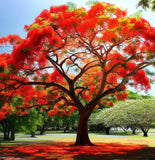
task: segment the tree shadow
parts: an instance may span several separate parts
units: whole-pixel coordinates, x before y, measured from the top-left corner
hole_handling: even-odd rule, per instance
[[[131,160],[137,159],[135,160],[140,159],[151,160],[155,159],[155,147],[149,147],[142,145],[128,144],[124,145],[117,143],[97,143],[96,146],[74,146],[73,147],[71,143],[60,143],[52,142],[36,143],[36,142],[29,144],[28,142],[26,143],[18,143],[6,145],[0,145],[0,154],[2,154],[6,156],[11,156],[30,159],[45,160],[43,159],[60,160],[102,160],[121,159],[133,159]]]

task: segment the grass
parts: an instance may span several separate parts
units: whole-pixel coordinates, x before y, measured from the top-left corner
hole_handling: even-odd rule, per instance
[[[105,142],[107,140],[112,140],[112,142],[117,142],[118,139],[118,143],[122,138],[125,143],[125,140],[130,141],[134,143],[136,138],[137,141],[137,139],[141,140],[142,143],[147,144],[142,139],[147,140],[148,143],[155,147],[155,142],[154,144],[150,141],[152,141],[152,138],[149,137],[149,139],[147,138],[143,138],[142,133],[140,132],[136,132],[136,134],[135,135],[131,134],[131,131],[129,131],[126,133],[125,133],[120,130],[121,131],[111,131],[110,136],[110,137],[103,138],[105,134],[101,133],[103,132],[94,133],[90,133],[90,138],[92,138],[92,140],[99,142]],[[39,138],[41,140],[45,140],[60,141],[62,142],[67,140],[68,142],[73,141],[75,141],[75,137],[76,133],[72,133],[72,135],[68,136],[66,135],[70,133],[65,133],[65,139],[63,136],[64,135],[63,131],[59,130],[61,131],[50,131],[46,133],[48,134],[52,134],[52,136],[50,135],[48,136],[47,134],[46,136],[42,135],[43,136],[38,135],[37,134],[35,138],[32,138],[28,135],[24,135],[16,134],[16,138],[23,140],[21,139],[26,138],[31,138],[32,142],[34,139],[35,141]],[[149,133],[154,133],[155,131],[155,130],[150,130]],[[2,142],[3,136],[0,137],[0,142]],[[61,134],[58,136],[57,134]],[[62,136],[60,136],[61,135],[62,133]],[[94,137],[95,134],[95,139]],[[124,138],[127,137],[129,138]],[[141,133],[141,135],[139,134]],[[97,135],[99,136],[96,136]]]
[[[72,146],[72,145],[75,141],[75,136],[69,136],[63,137],[59,136],[59,137],[55,135],[56,136],[49,136],[47,137],[52,140],[44,140],[47,136],[42,136],[42,140],[38,140],[16,141],[8,141],[6,142],[2,141],[0,145],[0,154],[2,154],[6,156],[11,156],[16,157],[33,159],[42,160],[46,159],[59,160],[98,160],[105,159],[103,160],[110,159],[108,160],[115,159],[155,159],[155,139],[151,138],[142,138],[144,137],[139,138],[131,137],[127,138],[108,137],[94,137],[92,134],[90,137],[91,141],[97,146],[90,146],[92,147],[86,146],[81,147],[77,146]]]

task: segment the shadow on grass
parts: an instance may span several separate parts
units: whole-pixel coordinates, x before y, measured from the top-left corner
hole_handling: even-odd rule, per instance
[[[6,144],[0,145],[0,154],[2,154],[6,156],[11,156],[23,158],[42,160],[44,159],[59,160],[102,160],[121,159],[133,159],[131,160],[137,159],[135,160],[140,159],[151,160],[155,159],[155,147],[149,147],[142,145],[136,145],[132,144],[124,145],[117,143],[97,143],[96,146],[74,146],[73,147],[71,143],[66,143],[46,142],[32,142],[31,144],[27,142],[22,143],[20,142],[16,142],[18,143],[10,144]]]

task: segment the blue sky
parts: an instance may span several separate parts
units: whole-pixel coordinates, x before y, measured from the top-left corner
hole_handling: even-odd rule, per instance
[[[21,36],[21,37],[25,37],[26,36],[26,32],[24,30],[24,25],[33,23],[34,20],[37,15],[44,9],[48,9],[51,7],[49,6],[65,4],[70,0],[0,0],[0,37],[2,36],[6,36],[9,34],[17,34]],[[129,1],[123,0],[104,0],[105,1],[103,2],[108,2],[116,5],[122,8],[123,9],[127,9],[129,13],[130,14],[131,14],[139,10],[141,10],[141,8],[136,9],[136,4],[137,4],[139,0],[127,0]],[[143,17],[149,21],[151,25],[155,27],[155,11],[154,13],[149,10],[145,11],[143,11]],[[84,6],[85,4],[88,0],[71,0],[69,1],[73,2],[79,6]],[[154,95],[155,97],[155,84],[154,84],[149,92],[149,94]],[[103,1],[103,0],[99,0],[99,1]]]

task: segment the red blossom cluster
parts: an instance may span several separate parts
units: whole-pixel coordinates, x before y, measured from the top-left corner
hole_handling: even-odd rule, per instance
[[[13,109],[13,107],[7,103],[5,103],[4,106],[1,107],[0,114],[0,121],[4,119],[6,119],[6,115],[10,115],[12,113]]]

